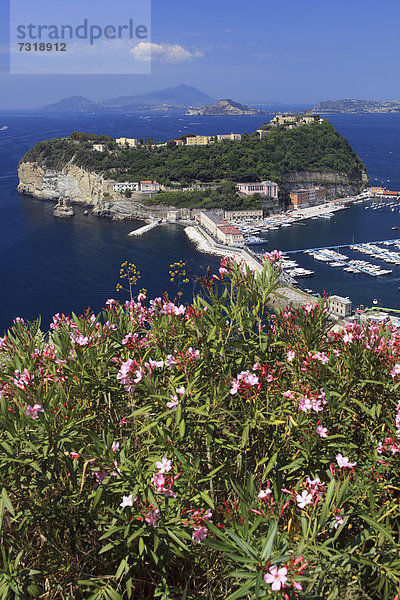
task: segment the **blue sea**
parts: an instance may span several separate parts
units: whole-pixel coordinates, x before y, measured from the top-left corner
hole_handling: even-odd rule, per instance
[[[201,276],[209,264],[214,270],[220,262],[214,257],[197,252],[179,225],[169,225],[157,228],[140,238],[129,238],[127,233],[142,224],[134,221],[115,221],[83,215],[83,209],[77,208],[75,218],[65,220],[55,219],[52,214],[53,204],[17,193],[17,165],[24,153],[36,142],[58,136],[66,136],[75,130],[107,134],[114,137],[151,137],[161,141],[189,132],[208,134],[253,131],[271,117],[191,117],[163,114],[136,115],[119,113],[75,114],[56,115],[38,112],[1,112],[0,127],[7,125],[9,129],[0,131],[0,252],[1,261],[0,333],[12,324],[12,320],[17,316],[32,320],[41,314],[44,330],[56,312],[81,313],[89,306],[96,311],[100,310],[107,298],[116,297],[124,300],[128,295],[115,292],[121,263],[126,259],[136,264],[142,275],[138,286],[147,288],[152,297],[167,291],[173,298],[177,289],[170,284],[168,272],[170,264],[180,259],[187,261],[191,274]],[[269,232],[265,248],[286,250],[364,241],[391,239],[397,235],[390,227],[400,225],[400,213],[386,208],[378,211],[366,210],[361,203],[337,214],[329,221],[311,220],[302,225]],[[391,189],[400,190],[400,114],[383,115],[336,115],[329,118],[367,165],[372,183],[382,183]],[[304,255],[298,255],[298,262],[315,270],[315,275],[303,283],[318,292],[337,293],[350,296],[354,303],[370,305],[375,297],[386,307],[399,307],[400,269],[395,266],[392,274],[384,279],[339,272]],[[183,299],[189,301],[193,292],[193,284],[185,289]]]

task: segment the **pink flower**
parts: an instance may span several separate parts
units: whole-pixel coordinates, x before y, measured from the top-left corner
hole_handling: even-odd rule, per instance
[[[293,400],[295,397],[292,391],[290,390],[286,390],[288,391],[283,392],[283,396],[285,397]]]
[[[205,526],[201,526],[197,528],[193,532],[192,536],[192,540],[196,542],[196,543],[200,543],[202,539],[206,539],[208,531],[208,530]]]
[[[311,357],[319,361],[323,364],[325,365],[326,364],[329,362],[329,357],[324,354],[326,353],[322,352],[321,352],[314,354],[313,357]]]
[[[340,454],[336,455],[336,459],[337,463],[340,468],[349,468],[353,467],[357,464],[356,462],[352,463],[350,463],[348,457],[344,457],[339,453]]]
[[[287,360],[290,362],[294,360],[295,356],[295,352],[291,350],[287,352]]]
[[[284,587],[287,580],[287,568],[283,567],[279,569],[275,566],[271,566],[269,569],[269,573],[264,574],[264,581],[269,584],[272,584],[272,590],[277,591]]]
[[[300,398],[298,408],[299,406],[299,410],[306,412],[310,411],[313,407],[313,402],[307,397],[302,397],[304,398]]]
[[[232,382],[232,386],[230,392],[231,395],[233,395],[237,393],[239,389],[240,385],[240,382],[235,379]]]
[[[132,494],[131,494],[127,496],[123,496],[122,502],[120,503],[120,507],[124,508],[128,506],[132,507],[134,502],[132,496]]]
[[[161,493],[164,491],[165,479],[164,475],[160,472],[153,476],[151,480],[155,488],[156,492]]]
[[[183,396],[185,393],[185,387],[183,386],[179,387],[181,388],[176,388],[176,393],[180,395],[181,396]]]
[[[141,380],[143,376],[142,368],[140,366],[139,369],[135,370],[135,376],[134,381],[135,383],[139,383]]]
[[[340,516],[335,516],[336,522],[334,526],[335,530],[336,529],[340,526],[339,525],[343,524],[343,518]]]
[[[392,377],[393,378],[400,374],[400,364],[398,363],[396,363],[392,370],[391,369],[390,374]]]
[[[107,476],[108,474],[109,473],[105,470],[98,470],[93,473],[95,477],[98,484],[101,484]]]
[[[157,526],[157,521],[160,517],[159,516],[159,509],[153,509],[148,512],[145,517],[145,520],[148,525],[154,528]]]
[[[169,488],[163,490],[162,492],[164,496],[165,497],[169,497],[176,498],[176,493],[173,492],[171,486],[167,487]]]
[[[310,303],[303,306],[302,307],[304,312],[306,313],[310,313],[312,312],[314,307],[313,304]]]
[[[169,396],[171,397],[171,401],[168,401],[166,404],[167,407],[173,410],[176,410],[179,404],[179,400],[178,400],[177,396]]]
[[[71,450],[70,455],[73,459],[79,459],[80,456],[79,453],[72,451]]]
[[[262,500],[264,500],[268,498],[272,493],[272,490],[269,488],[265,489],[267,490],[261,490],[258,495],[258,498]]]
[[[34,406],[33,407],[29,405],[27,406],[25,414],[32,417],[32,419],[36,419],[38,418],[38,414],[39,412],[43,413],[45,411],[44,410],[41,404],[34,404]]]
[[[162,368],[164,365],[164,361],[160,360],[161,361],[156,361],[152,359],[149,359],[149,361],[145,363],[145,365],[146,367],[151,369],[158,368]]]
[[[187,351],[187,355],[194,360],[199,360],[200,358],[200,352],[199,350],[195,350],[191,347],[189,347]]]
[[[343,342],[346,344],[351,343],[353,340],[353,334],[351,333],[346,333],[343,337]]]
[[[306,505],[312,504],[313,500],[313,499],[312,495],[305,490],[303,490],[302,494],[296,496],[296,500],[299,507],[300,508],[305,508]]]
[[[165,366],[169,368],[171,368],[176,364],[176,360],[173,355],[167,355],[167,359],[165,361]]]
[[[161,461],[156,462],[156,466],[158,470],[159,473],[163,473],[168,472],[172,469],[171,460],[170,460],[165,457],[163,457]]]
[[[316,433],[322,438],[326,438],[327,436],[327,428],[323,427],[324,426],[319,425],[316,430]]]
[[[120,444],[118,441],[113,441],[112,446],[112,450],[115,454],[116,451],[118,451]]]

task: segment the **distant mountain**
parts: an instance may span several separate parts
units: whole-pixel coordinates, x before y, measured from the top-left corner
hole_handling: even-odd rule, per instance
[[[75,111],[90,110],[97,107],[97,103],[94,102],[82,96],[72,96],[63,99],[59,102],[44,106],[43,109],[55,111]]]
[[[205,115],[211,116],[230,115],[258,115],[265,114],[263,111],[238,103],[230,99],[222,99],[210,105],[204,106],[198,109],[194,108],[189,108],[185,115],[194,115],[198,116]]]
[[[316,103],[312,111],[319,114],[340,113],[395,113],[400,112],[400,101],[379,101],[352,99],[344,99],[340,100],[326,101]]]
[[[198,106],[215,101],[211,97],[194,87],[183,85],[178,86],[135,95],[118,97],[95,102],[81,96],[74,96],[63,99],[56,103],[45,106],[42,109],[54,111],[72,111],[115,110],[133,111],[148,110],[179,110],[187,108],[189,106]]]
[[[138,105],[149,106],[154,106],[158,107],[163,105],[179,107],[200,106],[206,103],[210,103],[214,101],[210,96],[194,87],[182,84],[182,85],[154,91],[142,94],[130,96],[124,96],[106,100],[101,103],[104,106],[115,108],[119,108]]]

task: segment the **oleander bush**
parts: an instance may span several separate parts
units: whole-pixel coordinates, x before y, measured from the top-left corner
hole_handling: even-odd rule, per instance
[[[400,546],[399,463],[400,449],[400,335],[388,327],[349,325],[342,331],[331,330],[325,300],[270,315],[266,304],[280,277],[275,263],[279,255],[268,256],[262,273],[255,274],[247,267],[224,259],[217,275],[204,277],[202,292],[186,307],[165,297],[148,301],[143,293],[123,304],[109,299],[101,315],[55,315],[50,331],[43,335],[37,322],[30,324],[18,318],[1,342],[2,364],[0,416],[0,598],[180,600],[258,598],[351,599],[395,600],[400,588]]]

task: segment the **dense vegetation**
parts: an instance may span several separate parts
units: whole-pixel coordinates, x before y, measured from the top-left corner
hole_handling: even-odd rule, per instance
[[[352,183],[361,183],[361,174],[365,167],[346,141],[327,120],[291,130],[280,127],[271,129],[267,139],[260,140],[257,134],[244,134],[241,142],[223,142],[204,147],[177,147],[170,141],[166,146],[154,147],[149,143],[145,143],[137,148],[121,151],[108,136],[87,136],[76,131],[69,140],[57,138],[37,144],[25,154],[22,161],[36,161],[49,168],[59,169],[71,160],[80,167],[98,172],[112,179],[124,181],[136,181],[152,178],[166,185],[176,182],[184,186],[196,181],[213,182],[261,181],[268,179],[281,183],[283,174],[302,170],[339,172],[348,174]],[[108,144],[109,152],[97,152],[92,150],[93,141],[103,141]]]
[[[44,336],[36,325],[18,319],[0,343],[3,356],[0,402],[0,595],[1,599],[126,600],[222,600],[279,598],[313,600],[395,600],[400,590],[400,510],[398,481],[400,450],[400,335],[394,331],[374,326],[364,330],[354,323],[338,333],[330,330],[324,301],[269,316],[266,302],[278,279],[272,264],[279,256],[268,255],[263,272],[255,275],[246,267],[224,260],[219,271],[203,280],[203,290],[188,307],[161,297],[149,302],[143,292],[123,305],[109,299],[102,315],[55,316],[49,333]],[[183,263],[171,264],[171,280],[188,282]],[[138,274],[132,264],[121,269],[122,282],[136,283]]]
[[[233,183],[226,182],[216,187],[217,189],[192,191],[177,191],[159,192],[155,198],[151,198],[141,201],[145,204],[151,205],[155,203],[169,206],[208,209],[218,207],[223,207],[227,210],[242,209],[262,209],[266,198],[258,194],[242,197],[237,194]],[[264,214],[268,214],[268,210],[264,210]]]

